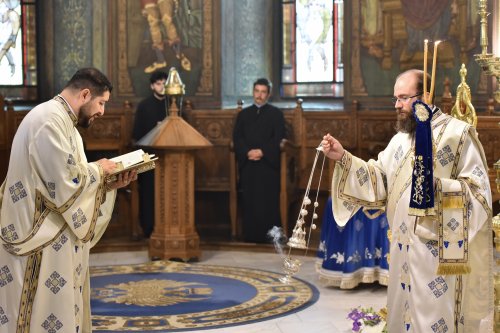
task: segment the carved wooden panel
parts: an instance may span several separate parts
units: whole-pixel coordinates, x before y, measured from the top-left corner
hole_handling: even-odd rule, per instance
[[[191,125],[214,145],[228,145],[232,139],[232,133],[235,116],[235,110],[202,110],[191,113]]]
[[[134,116],[130,104],[126,103],[123,105],[112,105],[107,108],[103,116],[95,120],[89,128],[86,129],[78,128],[86,145],[86,149],[91,151],[108,150],[115,150],[122,154],[130,149],[131,136],[131,132],[133,124],[133,118]]]
[[[376,158],[379,152],[385,148],[392,137],[395,133],[394,126],[396,116],[394,112],[358,112],[357,123],[358,133],[357,152],[356,152],[359,157],[365,160],[372,158]]]
[[[195,167],[195,185],[197,190],[204,191],[229,191],[229,154],[230,144],[232,137],[233,124],[235,116],[235,110],[198,110],[190,114],[191,125],[215,146],[208,149],[202,150],[196,152]]]
[[[493,166],[500,158],[500,129],[498,117],[490,116],[479,116],[477,127],[479,137],[484,149],[489,169],[489,175],[493,199],[493,203],[500,201],[500,193],[497,189],[496,182],[496,170],[494,170]],[[494,203],[493,207],[495,207]]]
[[[343,112],[308,112],[304,114],[305,118],[305,145],[313,147],[317,147],[325,134],[329,133],[338,139],[345,147],[353,147],[356,140],[356,132],[354,124],[351,120],[352,116]]]
[[[494,163],[497,162],[500,157],[500,127],[498,121],[499,121],[498,117],[486,116],[479,116],[478,119],[477,129],[479,137],[484,149],[487,159],[489,168],[492,168]]]

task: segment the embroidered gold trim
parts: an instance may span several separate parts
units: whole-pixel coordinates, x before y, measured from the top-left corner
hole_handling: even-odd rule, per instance
[[[23,239],[16,242],[11,242],[3,238],[3,236],[0,236],[3,242],[10,245],[15,246],[21,246],[33,238],[36,234],[44,222],[50,211],[60,214],[64,213],[74,202],[78,196],[80,196],[84,189],[86,184],[86,177],[87,176],[83,175],[82,180],[78,189],[64,204],[59,207],[43,196],[43,195],[37,188],[35,191],[35,205],[34,220],[33,227],[29,234]]]
[[[471,271],[471,267],[466,263],[449,263],[443,262],[438,265],[437,275],[454,275],[469,274]]]
[[[346,150],[344,155],[346,159],[344,168],[342,170],[341,181],[340,179],[338,190],[338,198],[348,202],[367,207],[384,207],[386,203],[386,200],[382,200],[371,202],[359,199],[355,197],[348,195],[344,193],[344,189],[346,185],[348,176],[349,175],[352,163],[352,155],[348,152]]]
[[[462,275],[458,275],[456,276],[455,289],[455,308],[454,317],[455,332],[459,332],[459,325],[460,321],[459,320],[461,316],[462,312],[463,287],[463,277]]]
[[[464,206],[464,204],[462,196],[461,195],[459,196],[443,196],[442,201],[443,199],[442,207],[443,205],[443,209],[454,209],[463,208]]]
[[[369,210],[371,209],[363,208],[363,212],[369,219],[373,219],[379,217],[381,215],[385,212],[385,208],[380,209],[373,213],[370,213]]]
[[[37,289],[42,257],[42,252],[38,252],[30,256],[27,260],[20,303],[19,304],[19,315],[17,321],[17,326],[16,333],[27,333],[31,332],[30,327],[33,304]]]
[[[375,197],[375,201],[377,201],[379,200],[378,196],[377,185],[377,177],[373,166],[368,164],[368,170],[370,178],[371,183],[374,190]]]
[[[486,212],[490,219],[492,215],[492,210],[487,201],[485,197],[480,193],[479,194],[478,188],[474,186],[473,182],[470,179],[466,178],[459,178],[462,180],[467,184],[471,192],[475,198],[481,204],[483,208]]]
[[[458,163],[459,163],[463,148],[465,143],[466,137],[469,131],[469,126],[465,126],[465,127],[460,138],[459,143],[457,147],[456,152],[454,163],[452,169],[451,176],[452,174],[452,179],[456,179],[458,175],[457,176],[458,170]]]
[[[65,100],[60,96],[58,95],[53,98],[53,99],[61,104],[71,119],[74,126],[76,126],[78,122],[78,120],[76,116],[71,109]]]
[[[438,275],[448,275],[467,274],[471,272],[471,268],[468,262],[468,237],[469,223],[466,205],[461,206],[463,222],[462,225],[463,241],[462,258],[458,259],[444,258],[444,244],[445,240],[443,214],[443,198],[442,185],[440,179],[436,179],[436,192],[438,207],[438,239],[439,261],[437,272]],[[462,190],[462,199],[465,204],[467,201],[466,183],[462,180],[459,180]]]
[[[104,201],[106,194],[107,190],[106,190],[104,174],[102,168],[99,168],[100,173],[101,183],[99,184],[94,204],[94,211],[89,229],[86,235],[82,238],[82,242],[86,242],[90,241],[93,237],[95,233],[95,226],[99,217],[99,212],[101,205]]]

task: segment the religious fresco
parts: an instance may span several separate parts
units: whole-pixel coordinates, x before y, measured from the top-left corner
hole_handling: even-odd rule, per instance
[[[123,29],[128,39],[118,45],[119,53],[125,56],[126,62],[119,66],[125,73],[120,73],[122,78],[126,74],[129,84],[123,92],[137,96],[145,96],[149,94],[149,75],[156,70],[162,70],[168,73],[170,67],[176,67],[186,87],[186,95],[190,96],[201,95],[211,95],[212,89],[211,27],[207,28],[207,24],[211,24],[211,0],[126,0],[125,12],[118,6],[119,22],[124,19],[124,25],[119,24],[119,29]]]
[[[353,57],[352,72],[353,76],[362,78],[362,82],[353,80],[352,95],[362,95],[379,96],[392,94],[394,80],[397,74],[407,69],[423,67],[424,39],[428,39],[431,44],[437,40],[442,41],[439,46],[437,62],[436,95],[441,95],[445,78],[450,78],[453,89],[460,83],[459,70],[463,62],[469,70],[468,81],[473,92],[485,92],[487,82],[482,78],[480,69],[473,59],[474,54],[480,53],[479,36],[479,17],[477,13],[477,1],[444,0],[425,0],[421,1],[405,0],[364,0],[358,5],[353,5],[352,22],[358,22],[359,25],[354,33]],[[432,58],[432,52],[428,52],[428,63]],[[388,82],[381,86],[380,82]]]

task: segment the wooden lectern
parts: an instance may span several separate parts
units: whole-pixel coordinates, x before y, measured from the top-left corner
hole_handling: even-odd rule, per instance
[[[213,146],[210,142],[179,116],[179,110],[176,103],[176,97],[183,94],[183,86],[175,68],[171,68],[165,87],[167,97],[169,104],[169,113],[168,117],[137,142],[137,145],[154,151],[158,158],[155,173],[155,226],[149,242],[149,258],[174,259],[180,259],[186,261],[198,259],[201,254],[199,247],[199,237],[195,229],[194,174],[194,150]]]

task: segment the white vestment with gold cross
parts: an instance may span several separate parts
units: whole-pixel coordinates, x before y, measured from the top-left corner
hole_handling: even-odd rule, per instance
[[[431,124],[436,148],[434,166],[436,216],[418,217],[408,215],[412,181],[414,142],[409,134],[399,133],[394,136],[384,151],[379,154],[377,160],[364,161],[346,152],[342,160],[336,164],[332,181],[333,214],[338,224],[343,225],[362,207],[386,209],[392,236],[389,263],[388,308],[388,332],[492,332],[493,308],[491,206],[492,202],[485,155],[474,128],[463,122],[447,115],[435,107]],[[445,273],[437,274],[439,266],[451,272],[465,268],[471,271],[467,274]]]

